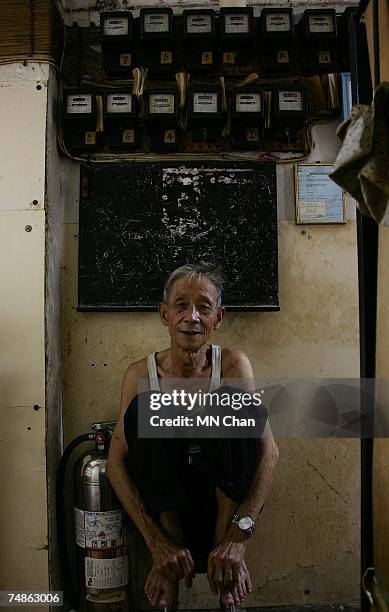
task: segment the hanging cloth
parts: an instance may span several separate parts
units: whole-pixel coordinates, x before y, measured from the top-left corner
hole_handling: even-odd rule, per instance
[[[349,118],[338,127],[337,134],[343,143],[334,165],[334,169],[330,174],[331,178],[357,200],[360,211],[364,214],[373,217],[378,224],[383,220],[389,203],[389,83],[385,82],[377,87],[372,106],[362,105],[357,105],[353,107]]]

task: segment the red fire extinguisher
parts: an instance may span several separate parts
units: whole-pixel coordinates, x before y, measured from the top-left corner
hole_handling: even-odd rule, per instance
[[[66,449],[61,460],[57,482],[58,535],[67,590],[70,598],[70,602],[74,609],[87,612],[127,612],[128,608],[127,600],[128,562],[126,534],[124,523],[124,512],[106,477],[106,470],[109,442],[111,433],[110,429],[115,423],[96,423],[92,425],[93,432],[76,438]],[[72,451],[85,440],[94,440],[94,447],[85,450],[75,464],[73,481],[75,505],[74,510],[76,548],[77,548],[77,586],[72,580],[66,544],[66,524],[62,515],[64,506],[63,491],[65,468]]]

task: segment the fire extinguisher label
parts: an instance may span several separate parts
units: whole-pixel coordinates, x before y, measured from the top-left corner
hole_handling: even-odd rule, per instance
[[[85,583],[86,587],[98,589],[105,589],[121,587],[126,585],[128,581],[128,558],[127,555],[110,559],[99,559],[88,557],[85,558]]]
[[[122,510],[116,510],[100,512],[95,512],[85,511],[75,508],[75,528],[77,545],[83,548],[91,548],[97,550],[102,550],[113,549],[123,545],[123,515]]]

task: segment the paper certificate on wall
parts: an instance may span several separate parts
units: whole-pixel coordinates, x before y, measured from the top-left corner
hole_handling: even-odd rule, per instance
[[[333,164],[299,164],[295,165],[296,205],[296,224],[341,223],[346,223],[345,200],[344,193],[342,189],[330,179],[329,174],[333,168]]]

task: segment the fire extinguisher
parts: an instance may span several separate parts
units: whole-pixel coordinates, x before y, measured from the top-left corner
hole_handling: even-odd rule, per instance
[[[66,449],[61,459],[57,477],[57,517],[58,539],[64,573],[65,584],[72,608],[91,612],[125,612],[127,608],[128,563],[126,535],[123,519],[124,512],[106,477],[106,469],[109,443],[113,422],[92,424],[93,433],[85,434],[72,441]],[[73,481],[75,505],[74,510],[76,546],[77,550],[77,586],[73,583],[66,543],[66,523],[64,515],[64,480],[67,463],[74,449],[86,440],[94,440],[94,447],[84,451],[74,466]]]

